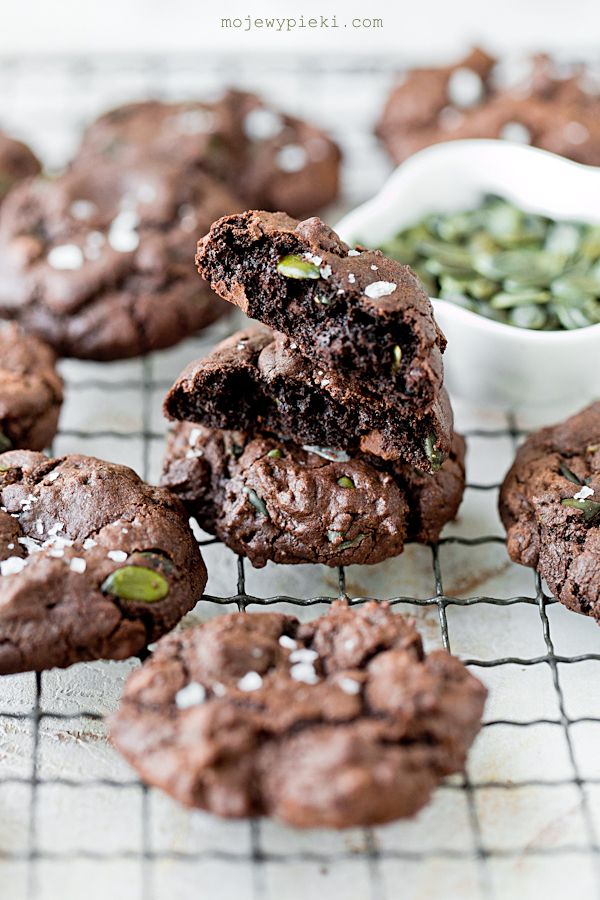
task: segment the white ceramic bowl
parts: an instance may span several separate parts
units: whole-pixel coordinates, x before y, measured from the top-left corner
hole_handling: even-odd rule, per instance
[[[375,197],[343,218],[336,229],[345,242],[375,247],[431,212],[452,212],[475,206],[487,192],[502,196],[523,209],[558,219],[600,223],[600,171],[531,147],[490,140],[468,140],[435,145],[415,155],[398,168]],[[600,394],[600,324],[573,331],[539,332],[498,323],[446,301],[432,298],[437,319],[448,340],[445,361],[446,384],[451,392],[475,403],[514,408],[521,406],[549,406],[567,402],[581,403]]]

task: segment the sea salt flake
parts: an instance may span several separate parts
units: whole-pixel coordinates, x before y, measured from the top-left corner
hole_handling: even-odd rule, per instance
[[[594,490],[585,484],[578,492],[574,494],[573,499],[580,500],[584,500],[594,495]]]
[[[571,121],[564,126],[563,133],[566,139],[571,143],[577,145],[584,143],[590,136],[590,132],[586,126],[576,121]]]
[[[351,257],[359,256],[361,252],[355,249],[350,249],[348,252],[348,256]]]
[[[396,283],[383,281],[379,281],[369,284],[365,289],[365,294],[370,298],[375,299],[390,295],[395,291],[397,286]]]
[[[124,210],[115,217],[110,226],[108,234],[108,242],[113,249],[119,252],[132,252],[138,248],[140,240],[139,235],[135,229],[139,224],[139,217],[133,210]]]
[[[298,662],[308,663],[312,664],[318,658],[318,654],[316,651],[305,648],[301,648],[294,650],[289,657],[291,663]]]
[[[309,252],[305,252],[303,255],[304,259],[313,263],[314,265],[319,266],[322,264],[322,257],[315,254]]]
[[[246,692],[252,692],[261,688],[262,684],[262,678],[258,672],[254,671],[249,671],[238,681],[237,685],[240,690]]]
[[[107,554],[108,558],[116,562],[126,562],[128,555],[125,551],[119,550],[110,550]]]
[[[354,283],[356,282],[356,277],[353,273],[349,273],[348,276],[348,281],[353,284]]]
[[[501,139],[516,143],[526,144],[530,144],[531,140],[531,133],[527,127],[518,122],[507,122],[502,128],[499,135]]]
[[[360,683],[353,679],[348,677],[343,677],[338,680],[338,684],[342,691],[350,695],[355,695],[359,693],[361,689]]]
[[[311,664],[306,662],[299,662],[291,667],[290,674],[293,679],[297,681],[312,685],[317,684],[320,680],[315,670]]]
[[[71,216],[80,221],[88,220],[97,210],[96,204],[89,200],[83,199],[80,199],[73,201],[69,209]]]
[[[283,127],[283,121],[279,115],[273,111],[264,107],[260,107],[250,111],[246,116],[244,120],[244,131],[247,137],[255,141],[273,138],[281,132]]]
[[[321,266],[320,271],[322,278],[326,279],[330,277],[332,273],[332,269],[330,265],[326,264],[327,265]]]
[[[47,259],[49,265],[53,268],[59,270],[75,270],[81,268],[85,259],[82,250],[76,244],[66,244],[53,247],[48,254]]]
[[[17,574],[26,566],[26,559],[19,557],[10,557],[0,563],[0,574],[4,576],[7,575]]]
[[[206,691],[204,687],[197,682],[191,682],[183,688],[179,690],[175,696],[175,703],[178,709],[186,709],[203,703],[206,698]]]
[[[93,549],[96,545],[97,547],[97,543],[94,539],[90,538],[86,538],[83,543],[83,548],[84,550],[88,550]]]
[[[276,158],[277,164],[280,170],[287,173],[292,173],[300,171],[305,167],[308,160],[307,154],[304,148],[297,144],[288,144],[281,148],[278,153]]]
[[[278,641],[279,645],[286,649],[295,650],[299,644],[296,643],[298,642],[286,635],[281,635]]]
[[[484,86],[481,77],[474,71],[466,67],[462,67],[455,70],[451,75],[448,82],[447,91],[449,101],[456,106],[463,108],[468,108],[476,105],[482,100],[484,92]]]
[[[217,697],[223,697],[227,692],[226,686],[219,682],[215,682],[212,686],[212,690],[213,694]]]
[[[198,521],[193,517],[189,517],[189,525],[194,537],[196,541],[202,540],[203,536],[202,530],[199,525]]]
[[[87,566],[86,560],[82,558],[78,557],[73,557],[70,561],[69,568],[74,572],[79,574],[83,574],[86,570]]]

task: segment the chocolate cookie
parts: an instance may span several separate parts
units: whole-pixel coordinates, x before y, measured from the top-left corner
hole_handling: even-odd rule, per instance
[[[582,66],[572,66],[566,72],[544,55],[536,56],[518,70],[517,77],[507,79],[502,72],[502,65],[481,50],[475,50],[457,64],[436,69],[413,69],[392,92],[376,129],[394,161],[399,163],[418,150],[441,141],[474,138],[500,138],[530,144],[565,156],[582,163],[600,165],[600,102],[597,84],[592,84],[592,73]]]
[[[30,179],[13,190],[3,205],[0,220],[0,316],[17,320],[30,332],[49,342],[61,355],[102,360],[130,357],[174,344],[217,319],[227,308],[195,274],[190,262],[194,249],[193,233],[208,227],[215,217],[240,206],[225,187],[201,173],[192,181],[184,178],[173,166],[120,168],[98,162],[91,167],[73,169],[55,180]]]
[[[508,552],[514,561],[536,569],[546,581],[557,599],[573,610],[600,619],[600,402],[596,402],[578,414],[555,426],[545,428],[531,435],[520,448],[500,491],[500,513],[508,534]]]
[[[244,205],[269,209],[287,209],[299,216],[310,214],[332,202],[338,194],[341,155],[338,147],[324,131],[302,120],[278,111],[253,94],[231,89],[214,103],[197,101],[166,103],[155,101],[129,104],[103,115],[86,130],[75,164],[88,163],[97,156],[107,157],[122,164],[135,165],[149,158],[176,163],[189,172],[201,169],[227,183],[233,192],[243,199]]]
[[[0,453],[13,448],[41,450],[50,444],[56,432],[63,395],[62,381],[55,368],[55,356],[51,349],[32,336],[27,336],[13,323],[0,323]]]
[[[78,455],[51,459],[31,451],[13,451],[0,454],[0,674],[67,666],[79,661],[103,658],[124,659],[143,650],[152,641],[169,631],[200,597],[206,582],[206,571],[181,504],[165,490],[147,485],[129,468]]]
[[[280,563],[322,563],[330,566],[377,563],[402,552],[405,541],[435,542],[445,524],[455,517],[464,491],[464,440],[455,434],[450,455],[436,475],[422,474],[403,463],[389,463],[361,454],[351,457],[343,452],[317,447],[301,447],[269,436],[249,438],[242,433],[216,430],[180,422],[170,437],[164,463],[161,484],[179,496],[204,530],[214,534],[234,551],[248,557],[254,567],[263,567],[268,560]]]
[[[446,775],[463,770],[467,752],[480,727],[486,690],[457,659],[441,649],[426,655],[412,620],[393,614],[386,602],[371,602],[352,608],[342,601],[334,603],[329,614],[302,624],[294,617],[275,613],[232,613],[161,640],[151,659],[129,677],[119,711],[111,718],[111,740],[146,781],[165,790],[182,803],[228,817],[268,815],[298,827],[345,827],[377,824],[413,814],[430,800],[431,793]]]
[[[434,320],[432,306],[417,278],[409,268],[384,256],[380,251],[352,250],[317,217],[299,223],[285,214],[251,211],[218,220],[198,245],[197,263],[200,271],[219,295],[240,307],[249,316],[288,336],[306,356],[345,377],[353,389],[386,395],[392,392],[418,407],[434,401],[442,384],[443,370],[441,356],[446,343]]]
[[[27,177],[39,173],[41,169],[40,162],[30,149],[23,143],[0,131],[0,203],[11,188]]]
[[[209,357],[192,363],[185,369],[167,395],[164,406],[165,414],[172,419],[192,422],[214,428],[241,430],[249,434],[268,432],[299,444],[317,445],[354,452],[359,450],[389,459],[401,458],[424,471],[437,471],[449,452],[452,442],[452,412],[447,394],[443,389],[437,400],[429,407],[415,413],[391,394],[381,397],[355,391],[338,372],[315,368],[314,363],[297,350],[287,337],[264,328],[255,327],[238,332],[218,345]]]

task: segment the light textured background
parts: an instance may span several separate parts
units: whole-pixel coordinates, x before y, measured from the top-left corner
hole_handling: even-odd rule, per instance
[[[535,47],[596,50],[600,31],[600,9],[596,0],[506,0],[500,3],[483,3],[479,0],[422,0],[416,3],[407,0],[362,2],[355,0],[229,0],[217,4],[199,0],[23,0],[17,4],[3,0],[0,34],[0,52],[62,51],[171,50],[175,52],[213,50],[317,52],[330,55],[349,50],[360,53],[395,52],[401,58],[432,57],[455,53],[471,40],[483,40],[490,46],[506,50]],[[386,26],[380,31],[354,31],[349,27],[331,31],[297,31],[290,34],[254,31],[250,34],[224,32],[219,28],[220,16],[298,17],[303,13],[306,17],[337,14],[340,23],[357,17],[383,17]]]
[[[186,812],[156,791],[146,792],[106,741],[102,723],[79,715],[83,711],[102,713],[113,710],[132,662],[81,665],[43,675],[39,731],[14,713],[29,713],[35,700],[33,675],[5,678],[0,681],[0,712],[0,742],[0,896],[9,900],[31,897],[58,900],[237,898],[287,900],[323,895],[333,900],[481,900],[504,898],[557,900],[569,892],[581,898],[595,897],[600,883],[590,850],[600,831],[600,726],[588,720],[599,712],[600,632],[593,622],[552,604],[547,610],[551,647],[562,658],[592,654],[588,661],[550,665],[544,633],[545,615],[532,603],[470,605],[471,597],[534,597],[533,574],[510,563],[500,542],[477,545],[445,544],[440,553],[445,594],[458,601],[447,609],[451,649],[467,660],[491,690],[485,727],[470,757],[467,783],[452,778],[415,820],[368,831],[298,833],[271,823],[224,823],[204,814]],[[234,69],[217,59],[180,54],[159,60],[80,58],[74,63],[13,61],[0,67],[0,118],[30,139],[51,165],[59,166],[73,149],[80,124],[110,103],[158,92],[170,96],[201,94],[229,80],[257,88],[293,109],[329,125],[346,150],[344,205],[354,205],[377,189],[389,168],[369,133],[392,75],[388,67],[347,58],[325,61],[318,75],[292,58],[249,64],[241,58]],[[159,408],[164,389],[189,359],[207,350],[232,321],[193,341],[148,360],[104,365],[65,362],[61,367],[70,385],[55,452],[88,452],[129,464],[153,479],[159,474],[165,427]],[[503,416],[457,404],[458,427],[481,432],[470,439],[468,488],[459,519],[446,533],[464,538],[501,534],[493,488],[509,465],[514,449]],[[430,551],[411,546],[402,557],[371,568],[350,568],[346,587],[352,596],[432,598],[435,591]],[[322,567],[268,567],[260,572],[247,568],[247,590],[262,598],[280,592],[301,597],[336,595],[338,574]],[[235,593],[236,562],[225,548],[215,545],[206,549],[210,594],[227,597]],[[415,609],[428,647],[440,645],[440,629],[436,607]],[[189,619],[203,618],[219,611],[202,601]],[[492,665],[497,657],[515,657],[516,663]],[[141,428],[149,433],[145,444],[137,436]],[[522,420],[537,425],[545,416]]]

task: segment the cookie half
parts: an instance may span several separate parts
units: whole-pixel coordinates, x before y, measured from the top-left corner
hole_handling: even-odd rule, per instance
[[[536,569],[546,581],[554,595],[571,610],[592,616],[600,622],[600,402],[596,402],[577,414],[556,426],[545,428],[529,436],[519,449],[514,462],[503,483],[500,494],[500,513],[507,532],[509,554],[514,561]]]
[[[467,752],[479,729],[487,690],[457,659],[441,649],[426,655],[412,621],[393,613],[385,602],[369,602],[357,608],[337,601],[327,615],[303,624],[291,616],[274,613],[230,614],[163,639],[150,659],[128,679],[120,708],[109,723],[113,742],[147,783],[160,787],[182,803],[228,817],[267,815],[298,827],[346,827],[377,824],[413,814],[429,800],[432,792],[445,776],[463,769]]]
[[[63,398],[63,383],[55,368],[55,356],[52,350],[36,338],[26,335],[15,323],[0,323],[0,453],[13,449],[42,450],[50,444],[56,432]]]
[[[180,422],[171,434],[164,461],[161,484],[180,497],[203,529],[215,535],[234,551],[247,557],[255,567],[264,566],[268,560],[280,563],[322,563],[330,566],[377,563],[402,552],[405,541],[435,542],[445,524],[456,516],[464,489],[464,440],[455,434],[450,455],[435,476],[419,473],[406,464],[384,462],[360,453],[354,456],[327,448],[306,448],[269,436],[248,437],[242,433],[212,429]]]
[[[197,265],[218,295],[240,307],[247,315],[288,336],[306,356],[330,371],[338,372],[359,392],[367,390],[378,395],[393,393],[419,409],[436,400],[443,380],[442,354],[446,342],[434,320],[432,306],[415,274],[406,266],[387,258],[379,251],[353,250],[317,217],[300,222],[283,213],[250,212],[228,216],[214,223],[206,236],[198,244]]]
[[[241,205],[226,187],[200,172],[194,180],[186,179],[174,166],[141,165],[128,169],[98,162],[92,166],[73,169],[56,179],[30,179],[12,191],[3,206],[0,221],[0,317],[17,320],[29,331],[49,343],[60,355],[101,360],[127,358],[172,345],[206,326],[227,311],[227,306],[214,295],[206,282],[198,280],[191,263],[198,229],[208,228],[214,218]]]
[[[140,652],[152,641],[169,631],[200,598],[206,582],[206,571],[182,505],[168,491],[146,485],[131,469],[92,458],[74,455],[53,459],[28,451],[12,451],[0,455],[0,674],[67,666],[76,662],[103,658],[123,659]]]
[[[437,400],[424,410],[415,412],[392,394],[379,397],[353,390],[345,378],[336,372],[321,369],[299,351],[287,337],[264,328],[253,327],[236,333],[218,345],[208,357],[192,363],[183,371],[165,398],[164,411],[168,418],[253,434],[267,432],[302,445],[316,445],[354,452],[361,450],[386,459],[401,459],[425,471],[437,471],[452,446],[453,418],[448,396],[443,389]]]

